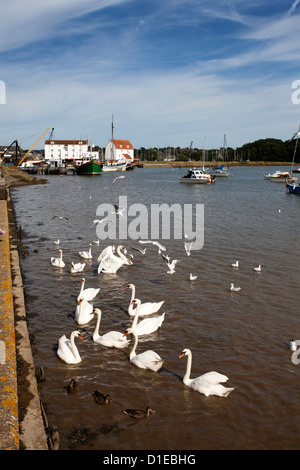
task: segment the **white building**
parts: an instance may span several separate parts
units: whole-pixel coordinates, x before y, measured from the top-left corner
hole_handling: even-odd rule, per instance
[[[80,165],[92,159],[95,160],[99,160],[99,152],[92,149],[94,148],[88,145],[88,140],[46,140],[44,146],[44,157],[46,162],[52,167],[59,167],[63,166],[68,163],[69,164]]]
[[[107,144],[105,150],[105,161],[109,162],[128,163],[132,163],[134,160],[134,149],[130,141],[126,140],[121,140],[111,139]]]

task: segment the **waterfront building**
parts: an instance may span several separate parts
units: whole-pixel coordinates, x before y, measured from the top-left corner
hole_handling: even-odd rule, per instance
[[[99,153],[98,149],[94,146],[89,145],[88,140],[46,140],[44,146],[44,157],[46,162],[52,167],[61,167],[67,164],[72,164],[76,166],[80,165],[87,162],[91,160],[99,160]]]

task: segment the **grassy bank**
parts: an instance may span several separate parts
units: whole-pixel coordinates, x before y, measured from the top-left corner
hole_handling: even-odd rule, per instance
[[[28,185],[39,184],[43,184],[47,182],[45,179],[35,177],[35,176],[31,175],[24,171],[18,169],[10,165],[0,165],[0,172],[1,176],[5,178],[6,187],[12,187]]]

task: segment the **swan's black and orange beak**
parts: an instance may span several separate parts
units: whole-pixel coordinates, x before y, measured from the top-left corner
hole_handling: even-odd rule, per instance
[[[124,336],[122,337],[127,336],[128,332],[126,331],[123,335]]]
[[[181,358],[186,354],[182,352],[179,356],[179,358]]]
[[[126,288],[124,289],[127,289],[131,286],[128,285],[124,287]]]
[[[78,335],[78,338],[82,340],[83,340],[83,337],[80,335]]]

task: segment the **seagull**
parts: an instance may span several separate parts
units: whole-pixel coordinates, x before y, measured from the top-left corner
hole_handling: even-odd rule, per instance
[[[114,205],[115,211],[116,212],[112,212],[112,214],[115,213],[117,217],[121,216],[123,219],[123,215],[122,212],[126,209],[124,208],[120,209],[118,205]]]
[[[241,287],[235,287],[233,283],[231,283],[230,286],[230,290],[233,291],[237,292],[241,290]]]
[[[289,347],[291,351],[296,351],[297,349],[296,343],[292,338],[289,343]]]
[[[118,179],[122,179],[126,177],[124,176],[119,176],[115,178],[112,183],[113,185]]]
[[[53,242],[55,245],[59,245],[60,243],[60,239],[57,240]]]
[[[167,262],[167,264],[169,271],[167,271],[168,274],[172,274],[175,273],[175,268],[176,264],[181,260],[176,260],[176,259],[171,262]]]
[[[185,249],[187,256],[190,256],[191,252],[192,245],[194,244],[194,241],[193,241],[189,243],[187,242],[185,242],[184,247],[185,245]]]
[[[171,258],[170,257],[169,255],[164,255],[166,254],[161,253],[162,258],[167,262],[169,262]]]
[[[239,261],[235,261],[237,262],[231,264],[231,266],[236,268],[239,267]]]
[[[138,251],[142,254],[145,255],[146,251],[146,248],[142,249],[137,248],[133,247],[134,250]]]
[[[94,220],[92,226],[91,226],[92,228],[95,224],[96,225],[103,223],[107,221],[111,221],[113,220],[107,217],[106,217],[102,219],[96,219]]]
[[[193,275],[191,272],[190,275],[190,280],[193,281],[191,280],[196,280],[198,277],[199,276]]]
[[[260,265],[256,267],[254,267],[254,271],[259,272],[261,272],[261,265]]]
[[[97,245],[100,245],[100,240],[95,240],[97,241],[93,240],[93,243]]]
[[[52,219],[57,218],[61,219],[60,220],[64,219],[69,220],[66,216],[62,216],[56,215],[52,217]]]
[[[160,255],[161,251],[166,251],[166,247],[160,243],[156,241],[148,240],[139,240],[139,243],[145,244],[150,243],[158,247],[158,252]]]

